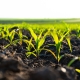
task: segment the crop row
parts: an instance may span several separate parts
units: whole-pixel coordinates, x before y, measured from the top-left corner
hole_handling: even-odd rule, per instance
[[[40,26],[41,25],[37,25],[37,26],[35,29],[36,24],[35,26],[34,24],[32,28],[32,25],[27,24],[28,27],[26,28],[25,26],[24,28],[25,24],[23,27],[19,27],[19,25],[14,25],[14,27],[8,25],[8,27],[4,26],[0,27],[0,39],[4,39],[9,42],[7,43],[9,44],[4,45],[3,48],[4,49],[5,49],[12,45],[18,45],[16,44],[22,45],[23,41],[26,45],[26,48],[27,52],[25,53],[27,57],[30,57],[32,55],[36,57],[36,59],[39,59],[39,56],[41,52],[42,51],[44,50],[52,54],[53,56],[57,61],[59,64],[59,62],[64,55],[61,55],[60,53],[62,46],[61,46],[63,41],[65,40],[67,43],[71,52],[72,52],[72,46],[70,40],[71,36],[76,36],[78,38],[80,37],[80,33],[79,26],[76,30],[77,33],[74,35],[73,35],[70,33],[76,29],[73,29],[69,27],[68,28],[68,24],[65,24],[65,28],[61,29],[63,28],[53,27],[49,25],[46,26],[49,26],[45,28],[37,27]],[[48,46],[52,45],[56,47],[56,51],[55,53],[51,50],[45,47],[44,44],[47,36],[51,36],[53,41],[55,42],[52,44],[48,44]],[[24,35],[22,31],[24,29],[29,31],[31,36],[28,36]],[[73,57],[75,58],[71,60],[68,65],[69,66],[77,59],[79,60],[80,59],[77,55],[77,57]],[[78,68],[77,70],[79,71]],[[29,37],[31,38],[28,38]]]

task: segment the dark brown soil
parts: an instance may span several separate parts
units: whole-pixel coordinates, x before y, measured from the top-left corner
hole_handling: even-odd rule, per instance
[[[80,56],[80,39],[75,37],[76,36],[72,37],[71,36],[72,49],[72,53],[71,53],[67,44],[66,41],[63,41],[62,45],[63,47],[61,50],[61,55],[65,55],[60,61],[57,65],[57,60],[55,59],[53,55],[45,51],[42,51],[40,54],[39,59],[37,59],[33,56],[32,56],[28,58],[26,57],[25,53],[27,52],[26,49],[26,44],[24,43],[21,45],[17,44],[17,46],[12,45],[5,49],[3,49],[3,46],[7,44],[9,42],[4,39],[0,39],[0,80],[80,80],[80,74],[75,71],[76,68],[80,69],[80,61],[78,60],[75,61],[71,66],[72,67],[69,67],[67,66],[70,61],[76,56]],[[54,43],[52,40],[51,36],[48,36],[46,39],[46,43],[45,41],[44,45]],[[28,38],[29,40],[31,36],[29,32],[30,31],[27,31],[23,30],[23,34],[28,36]],[[45,47],[55,52],[56,50],[57,49],[53,46],[47,46]]]

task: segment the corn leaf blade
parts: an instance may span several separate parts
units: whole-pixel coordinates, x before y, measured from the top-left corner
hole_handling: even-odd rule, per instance
[[[31,28],[29,28],[29,30],[31,33],[31,34],[35,41],[37,40],[37,36]]]
[[[70,39],[68,36],[66,39],[69,46],[71,53],[72,51],[72,49]]]

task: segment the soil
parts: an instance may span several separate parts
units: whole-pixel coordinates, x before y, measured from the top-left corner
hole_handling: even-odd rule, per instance
[[[70,61],[76,56],[80,56],[80,38],[75,37],[77,36],[72,36],[71,39],[72,49],[72,53],[71,53],[67,44],[66,41],[63,41],[62,44],[61,55],[65,55],[60,61],[58,64],[57,61],[51,53],[44,51],[41,52],[39,58],[40,59],[38,59],[33,56],[32,56],[28,58],[26,57],[25,53],[27,52],[26,47],[27,46],[24,42],[22,45],[17,44],[16,46],[14,45],[12,45],[5,49],[3,49],[3,46],[9,43],[8,41],[4,39],[0,39],[0,80],[80,80],[80,74],[75,71],[76,68],[80,69],[80,61],[78,60],[77,60],[69,67],[67,66]],[[44,44],[45,45],[49,44],[54,43],[51,36],[47,36],[46,40]],[[23,34],[29,37],[28,38],[29,40],[31,36],[29,31],[25,30],[23,30]],[[47,48],[55,52],[56,52],[56,48],[53,46],[46,46],[46,48]],[[17,37],[16,35],[15,37]]]

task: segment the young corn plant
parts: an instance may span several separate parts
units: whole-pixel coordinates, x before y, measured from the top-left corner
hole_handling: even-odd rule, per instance
[[[14,29],[10,31],[8,30],[10,29],[5,30],[8,31],[6,33],[8,34],[3,34],[4,38],[7,38],[5,39],[9,41],[9,44],[4,47],[4,49],[8,47],[9,47],[9,46],[14,44],[14,45],[18,43],[21,45],[23,44],[21,43],[25,40],[27,40],[27,36],[23,35],[21,29],[17,29],[19,30],[17,31]],[[18,37],[17,39],[14,39],[15,37],[16,34]]]
[[[33,56],[37,57],[35,53],[32,51],[31,52],[32,47],[35,51],[35,48],[33,44],[32,43],[32,38],[29,40],[22,40],[27,44],[26,49],[27,51],[26,56],[29,57],[32,55],[35,55]]]
[[[44,33],[44,36],[42,35],[44,31],[43,29],[39,35],[36,35],[32,28],[29,28],[29,30],[31,34],[33,39],[34,39],[35,45],[32,43],[30,42],[31,47],[32,45],[33,44],[34,49],[31,53],[31,51],[28,52],[28,55],[30,52],[30,56],[32,54],[36,54],[34,55],[38,58],[36,59],[39,59],[40,52],[43,50],[45,50],[53,54],[55,58],[56,58],[55,54],[50,50],[48,49],[44,49],[46,48],[42,47],[45,41],[45,39],[49,32],[47,31],[48,32]]]
[[[58,63],[59,63],[60,59],[64,56],[63,55],[61,56],[60,54],[61,44],[65,37],[67,40],[68,44],[71,50],[71,48],[70,39],[66,37],[69,33],[69,29],[68,31],[63,33],[59,33],[59,36],[58,33],[56,30],[53,30],[51,33],[51,35],[55,43],[56,49],[56,55]]]
[[[19,44],[22,45],[22,42],[27,39],[27,36],[23,35],[21,30],[20,28],[17,34],[19,38],[18,41]]]
[[[15,44],[19,41],[17,40],[18,39],[14,40],[15,30],[10,31],[12,32],[7,31],[7,34],[5,36],[6,40],[10,41],[9,42],[9,44],[7,44],[4,48],[4,49],[10,46],[11,45],[17,45]]]
[[[14,37],[15,32],[14,31],[10,32],[9,33],[9,28],[7,28],[6,26],[2,28],[1,34],[1,38],[2,38],[9,41],[9,45],[8,43],[4,48],[4,49],[11,45],[12,43],[13,45],[12,40]],[[12,34],[13,34],[13,35],[12,36]]]

